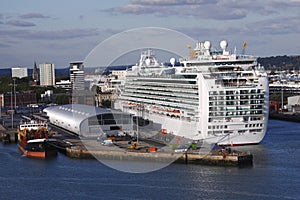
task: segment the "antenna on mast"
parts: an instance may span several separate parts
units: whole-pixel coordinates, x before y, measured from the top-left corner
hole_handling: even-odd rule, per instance
[[[243,42],[243,44],[242,55],[246,54],[245,53],[246,48],[247,46],[247,42]]]

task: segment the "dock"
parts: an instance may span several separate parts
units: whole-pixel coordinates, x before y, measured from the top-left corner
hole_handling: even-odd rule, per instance
[[[52,130],[57,130],[56,139],[63,141],[68,144],[62,152],[67,156],[74,159],[94,159],[103,160],[126,161],[166,162],[171,163],[192,164],[196,164],[218,166],[252,166],[253,162],[253,154],[242,152],[238,152],[229,148],[226,148],[227,150],[221,148],[216,150],[211,151],[209,150],[201,151],[190,148],[184,152],[176,152],[172,150],[165,144],[153,141],[152,139],[146,139],[140,140],[138,146],[139,148],[135,150],[130,149],[129,146],[128,141],[114,141],[112,145],[102,145],[97,139],[81,140],[78,135],[75,135],[68,131],[55,126],[51,125]],[[150,150],[154,148],[154,152]]]
[[[108,151],[94,151],[92,152],[87,150],[71,148],[67,148],[66,153],[68,157],[80,159],[95,158],[106,160],[127,161],[133,161],[160,162],[164,163],[172,161],[176,163],[189,164],[197,164],[219,166],[251,166],[253,163],[253,154],[235,155],[230,155],[224,156],[222,155],[200,154],[184,153],[177,159],[178,154],[158,153],[159,152],[153,153],[142,153],[130,152]]]
[[[242,166],[252,166],[253,162],[253,155],[249,153],[235,151],[231,152],[221,150],[219,151],[212,151],[208,153],[200,153],[197,151],[190,149],[188,151],[179,153],[158,151],[153,152],[147,151],[143,151],[123,149],[116,146],[102,146],[99,142],[95,141],[89,141],[84,144],[77,140],[73,141],[75,145],[66,148],[66,155],[71,158],[78,159],[93,159],[97,158],[99,160],[130,161],[150,162],[169,163],[196,164],[218,166],[233,166],[237,167]]]
[[[196,164],[218,166],[252,166],[253,162],[253,155],[249,153],[240,152],[222,149],[201,153],[201,151],[189,148],[185,151],[175,151],[166,146],[164,147],[163,145],[148,139],[140,140],[136,149],[131,149],[127,141],[115,141],[110,145],[104,145],[96,139],[82,140],[76,135],[72,135],[65,130],[56,129],[55,133],[53,137],[59,141],[57,147],[60,152],[73,159],[95,159],[102,160],[125,161],[153,162],[160,163],[171,163],[192,164]],[[17,142],[17,130],[7,130],[2,126],[0,124],[0,138],[2,142],[6,144],[9,143]]]
[[[17,141],[17,130],[8,130],[0,124],[0,140],[5,144],[16,143]]]

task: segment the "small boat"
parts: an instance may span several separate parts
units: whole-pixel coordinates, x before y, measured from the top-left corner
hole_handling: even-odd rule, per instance
[[[43,158],[45,158],[58,155],[57,154],[57,149],[55,148],[57,141],[56,139],[51,139],[51,135],[48,131],[47,124],[43,123],[38,123],[34,121],[32,121],[28,123],[27,122],[20,125],[18,131],[18,147],[21,152],[28,157]]]
[[[51,143],[55,143],[54,144],[57,142],[56,139],[48,138],[41,138],[43,139],[38,139],[28,140],[26,145],[25,148],[21,145],[18,145],[18,148],[28,157],[41,158],[45,158],[52,157],[57,155],[57,151],[56,147]]]
[[[2,140],[3,144],[10,144],[11,143],[11,139],[9,134],[5,134],[2,136]]]

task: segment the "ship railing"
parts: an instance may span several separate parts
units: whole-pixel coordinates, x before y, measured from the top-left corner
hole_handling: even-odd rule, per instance
[[[193,111],[197,108],[197,105],[194,105],[194,106],[190,104],[183,104],[175,102],[162,101],[155,99],[150,99],[144,100],[146,99],[141,100],[140,98],[136,97],[127,97],[122,100],[129,101],[131,101],[142,104],[157,105],[165,107],[170,107],[178,109],[188,110]]]
[[[169,86],[173,88],[177,87],[180,88],[191,88],[189,89],[197,88],[198,86],[197,84],[193,84],[183,83],[179,84],[169,83],[163,83],[164,86]],[[162,82],[157,82],[155,83],[151,81],[140,81],[142,82],[127,83],[130,85],[143,85],[147,84],[147,86],[161,86],[162,84]]]
[[[198,101],[198,97],[197,92],[187,92],[180,90],[176,90],[172,91],[168,90],[148,90],[143,87],[142,89],[141,87],[139,91],[138,89],[140,88],[129,88],[125,91],[128,93],[132,93],[147,94],[162,96],[182,98],[188,97],[189,98],[197,99]]]
[[[188,100],[188,98],[182,98],[180,99],[176,98],[172,98],[164,96],[160,96],[154,97],[152,95],[142,94],[132,94],[130,95],[137,98],[142,97],[148,99],[156,100],[161,99],[163,99],[165,103],[166,102],[170,102],[184,104],[194,105],[198,105],[198,99],[192,100]]]
[[[252,59],[250,60],[255,59],[256,59],[256,57],[251,55],[237,55],[236,58],[239,59]]]
[[[239,87],[246,88],[251,88],[255,86],[254,84],[236,84],[234,85],[226,84],[221,85],[225,88],[235,88]]]
[[[234,73],[230,73],[232,74],[205,74],[202,76],[206,79],[222,79],[220,80],[225,79],[236,79],[241,78],[239,79],[247,78],[251,78],[254,76],[246,75],[238,75]]]
[[[219,81],[216,81],[216,84],[220,85],[225,88],[234,88],[238,87],[249,88],[256,86],[255,85],[254,83],[242,82],[231,82],[225,83],[225,82],[221,80],[217,80]]]

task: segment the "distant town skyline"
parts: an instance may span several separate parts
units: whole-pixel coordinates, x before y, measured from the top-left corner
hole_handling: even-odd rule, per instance
[[[39,63],[49,62],[55,64],[56,68],[63,68],[68,67],[71,61],[83,60],[94,47],[104,40],[120,32],[134,28],[149,27],[161,27],[179,31],[196,40],[202,41],[210,40],[214,47],[219,48],[219,40],[227,40],[231,50],[235,47],[240,50],[244,41],[248,43],[246,53],[261,57],[284,55],[299,55],[300,43],[300,26],[299,22],[300,14],[300,0],[268,0],[264,1],[254,0],[237,1],[233,0],[214,0],[210,1],[194,0],[128,0],[100,1],[95,0],[83,1],[58,0],[48,1],[29,0],[23,1],[12,0],[8,1],[0,0],[1,4],[0,11],[0,68],[7,68],[21,66],[33,68],[34,62]]]

